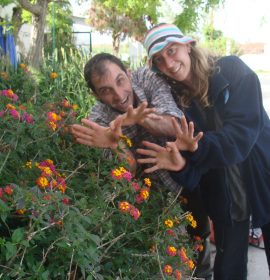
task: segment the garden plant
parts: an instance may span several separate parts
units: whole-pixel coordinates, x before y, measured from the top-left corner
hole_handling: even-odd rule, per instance
[[[182,206],[186,201],[179,193],[170,193],[164,188],[157,187],[156,182],[143,175],[135,177],[131,175],[125,162],[120,162],[117,157],[111,160],[104,159],[100,150],[77,144],[69,133],[69,125],[78,122],[87,115],[94,102],[84,83],[82,71],[86,58],[78,52],[64,54],[65,59],[61,63],[48,58],[38,72],[21,62],[15,70],[8,65],[3,58],[0,63],[0,279],[89,279],[191,279],[194,272],[196,256],[202,248],[199,236],[196,240],[190,240],[186,230],[186,226],[197,227],[191,213],[183,211]]]

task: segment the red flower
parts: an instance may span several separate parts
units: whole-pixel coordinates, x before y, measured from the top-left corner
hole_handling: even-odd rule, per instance
[[[14,191],[14,187],[10,185],[9,185],[4,188],[4,192],[9,195],[12,195]]]
[[[70,204],[70,202],[69,198],[63,198],[62,201],[63,204],[68,205]]]

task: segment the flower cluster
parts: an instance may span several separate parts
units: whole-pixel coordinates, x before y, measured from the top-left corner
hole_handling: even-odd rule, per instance
[[[4,80],[8,80],[9,78],[9,74],[7,72],[1,71],[0,73],[0,77]]]
[[[51,109],[47,114],[46,122],[48,127],[53,131],[55,131],[58,129],[62,128],[66,128],[67,123],[69,118],[75,118],[76,114],[75,109],[76,111],[79,107],[75,104],[70,104],[66,99],[60,102],[61,103],[50,104]]]
[[[136,220],[140,217],[141,213],[138,208],[135,207],[134,204],[140,204],[148,200],[150,196],[150,192],[151,182],[149,178],[145,178],[143,183],[142,186],[134,179],[132,182],[132,176],[130,172],[123,167],[120,167],[113,170],[112,170],[111,174],[112,178],[119,181],[120,180],[124,180],[129,183],[129,190],[131,190],[134,195],[132,197],[134,201],[134,203],[133,204],[127,201],[121,201],[118,203],[118,207],[120,211],[124,213],[128,213]]]
[[[56,79],[58,76],[59,75],[55,72],[51,72],[50,75],[51,80],[52,79]]]
[[[0,108],[0,118],[10,115],[13,119],[30,124],[34,123],[34,119],[32,115],[26,112],[26,107],[22,105],[16,105],[9,103],[4,102],[1,104],[2,106],[6,103],[5,107]],[[12,89],[6,89],[1,91],[0,92],[0,96],[3,96],[8,102],[12,102],[16,103],[19,99],[18,95],[14,93]]]
[[[36,183],[38,187],[42,190],[49,189],[49,190],[56,189],[62,192],[63,193],[65,193],[67,187],[65,179],[59,172],[57,172],[52,160],[48,159],[46,160],[36,164],[36,167],[41,171],[41,175],[37,178]],[[27,165],[31,168],[29,163],[28,161]]]
[[[30,74],[31,76],[31,73],[27,65],[23,63],[20,63],[19,66],[20,69],[27,74]]]
[[[166,276],[171,277],[175,279],[182,279],[183,276],[186,270],[189,271],[195,269],[195,264],[193,260],[195,253],[195,255],[203,250],[202,239],[197,235],[192,242],[193,246],[192,250],[186,248],[188,241],[184,242],[179,242],[179,236],[183,236],[183,232],[182,228],[184,228],[189,225],[194,227],[197,224],[192,215],[188,212],[176,217],[172,218],[168,216],[163,221],[165,231],[164,236],[164,240],[163,249],[168,258],[164,258],[163,265],[163,271]]]

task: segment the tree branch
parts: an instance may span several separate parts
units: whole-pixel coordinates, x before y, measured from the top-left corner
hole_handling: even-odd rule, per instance
[[[34,14],[34,15],[39,16],[42,12],[42,6],[41,6],[38,4],[33,4],[27,0],[18,0],[18,1],[22,8]]]

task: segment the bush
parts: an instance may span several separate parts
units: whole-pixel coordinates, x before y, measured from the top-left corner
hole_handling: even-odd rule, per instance
[[[86,116],[89,108],[94,102],[87,93],[81,73],[83,58],[76,54],[73,62],[64,63],[54,68],[55,64],[49,61],[37,74],[30,70],[22,63],[17,70],[9,69],[2,65],[0,84],[0,179],[0,279],[16,279],[180,279],[180,274],[190,275],[194,268],[194,262],[197,252],[202,249],[199,239],[190,241],[185,229],[187,225],[197,226],[190,212],[185,214],[181,207],[179,195],[165,192],[155,187],[155,181],[151,182],[149,178],[132,178],[124,163],[119,163],[116,158],[110,161],[103,159],[99,150],[76,144],[68,132],[69,124],[79,121],[82,116]]]

